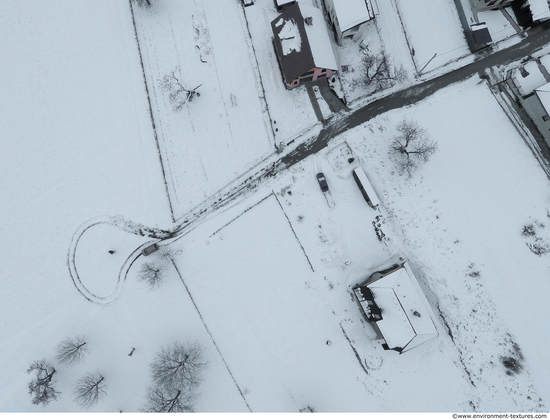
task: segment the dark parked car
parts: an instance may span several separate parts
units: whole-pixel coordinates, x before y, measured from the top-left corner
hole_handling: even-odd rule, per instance
[[[143,256],[147,256],[154,252],[155,252],[159,249],[159,245],[155,243],[143,249],[142,254]]]
[[[323,173],[321,172],[316,175],[316,177],[320,186],[320,187],[323,192],[327,192],[329,190],[328,186],[327,181]]]

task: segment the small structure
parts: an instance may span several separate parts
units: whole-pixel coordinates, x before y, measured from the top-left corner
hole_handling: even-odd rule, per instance
[[[542,115],[542,118],[545,122],[550,120],[550,83],[546,83],[545,85],[538,87],[540,88],[535,89],[535,93],[544,110],[545,110],[545,115]]]
[[[296,3],[296,0],[273,0],[275,1],[275,5],[278,12],[281,12],[286,8],[295,3]]]
[[[367,22],[373,20],[378,12],[374,7],[375,3],[370,0],[325,0],[325,5],[331,21],[334,27],[338,44],[341,44],[343,38],[349,37],[353,39],[357,39],[362,38]]]
[[[242,0],[244,7],[248,7],[249,6],[254,5],[255,0]]]
[[[274,37],[273,42],[285,85],[288,88],[296,87],[305,79],[310,79],[314,81],[323,76],[329,77],[336,73],[338,69],[328,32],[327,26],[322,13],[319,9],[300,3],[295,3],[289,7],[278,17],[271,22],[272,29]]]
[[[434,322],[435,316],[408,263],[406,262],[401,265],[395,265],[386,270],[374,273],[367,281],[356,286],[353,290],[362,311],[368,321],[375,324],[377,331],[385,341],[383,345],[384,349],[397,351],[401,354],[410,350],[439,335]]]
[[[474,42],[476,49],[482,48],[492,43],[493,41],[486,23],[482,22],[480,23],[471,25],[471,29]]]

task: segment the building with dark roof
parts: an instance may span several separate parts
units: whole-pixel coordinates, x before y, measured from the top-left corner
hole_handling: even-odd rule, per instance
[[[322,13],[319,9],[299,3],[295,3],[287,8],[284,12],[271,22],[273,34],[273,42],[285,85],[288,88],[296,87],[304,80],[316,80],[320,77],[330,77],[339,70],[337,65],[327,27]]]

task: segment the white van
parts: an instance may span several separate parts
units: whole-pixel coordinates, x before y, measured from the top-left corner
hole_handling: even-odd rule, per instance
[[[353,170],[353,176],[363,196],[367,202],[372,208],[376,209],[380,203],[380,202],[372,186],[365,173],[361,167],[358,167]]]

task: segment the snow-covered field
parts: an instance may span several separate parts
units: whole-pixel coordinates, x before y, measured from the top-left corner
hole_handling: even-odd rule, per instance
[[[271,125],[241,6],[236,2],[199,2],[187,3],[173,0],[160,2],[152,8],[134,7],[137,31],[148,81],[156,127],[175,218],[180,217],[274,151],[274,144]],[[192,89],[200,85],[200,96],[185,104],[181,111],[174,111],[166,91],[161,88],[161,80],[173,70],[185,89]]]
[[[150,10],[134,10],[166,179],[165,185],[128,3],[105,0],[95,4],[59,2],[53,7],[29,0],[4,6],[0,12],[0,52],[11,59],[0,61],[0,98],[7,98],[0,110],[0,169],[2,257],[0,267],[0,412],[81,412],[72,395],[73,385],[84,373],[99,370],[105,377],[107,395],[90,411],[131,412],[141,409],[150,380],[149,365],[160,348],[174,341],[201,343],[208,363],[194,408],[200,412],[293,412],[310,407],[319,412],[539,412],[548,410],[550,364],[544,347],[548,309],[550,254],[532,252],[550,245],[550,183],[484,83],[476,78],[452,85],[418,104],[384,114],[332,140],[327,148],[269,179],[180,236],[160,244],[175,251],[174,263],[166,261],[165,283],[153,291],[137,279],[141,263],[159,258],[138,256],[141,246],[165,235],[173,220],[272,154],[274,143],[266,106],[291,102],[305,110],[308,98],[266,87],[266,102],[259,92],[259,73],[267,87],[263,57],[274,53],[259,41],[260,29],[253,30],[250,42],[236,1],[219,9],[198,1],[185,10],[179,2],[167,1]],[[409,261],[437,317],[438,337],[404,355],[383,350],[352,298],[350,287],[401,259]],[[438,143],[438,153],[410,179],[397,175],[388,147],[402,118],[415,119]],[[29,363],[42,357],[54,363],[60,398],[45,407],[32,405],[27,390]],[[187,84],[202,84],[201,95],[180,113],[174,113],[157,83],[165,72],[178,65]],[[85,335],[90,351],[83,363],[70,367],[55,362],[55,347],[64,337]],[[350,173],[358,164],[365,170],[382,202],[378,211],[367,206]],[[331,190],[323,195],[314,176],[323,171]],[[510,372],[502,363],[508,357],[518,361],[518,373]],[[239,63],[228,60],[226,41],[234,46]],[[380,221],[386,240],[378,241],[373,224]],[[252,29],[250,15],[266,9],[254,6],[245,11]],[[296,133],[289,124],[282,132],[291,137]],[[270,69],[274,87],[279,69]],[[226,33],[225,20],[231,21],[233,30]],[[250,53],[254,44],[259,67]]]
[[[418,72],[423,73],[430,71],[462,56],[469,54],[468,48],[453,0],[432,1],[428,0],[393,0],[399,12],[413,58]]]

